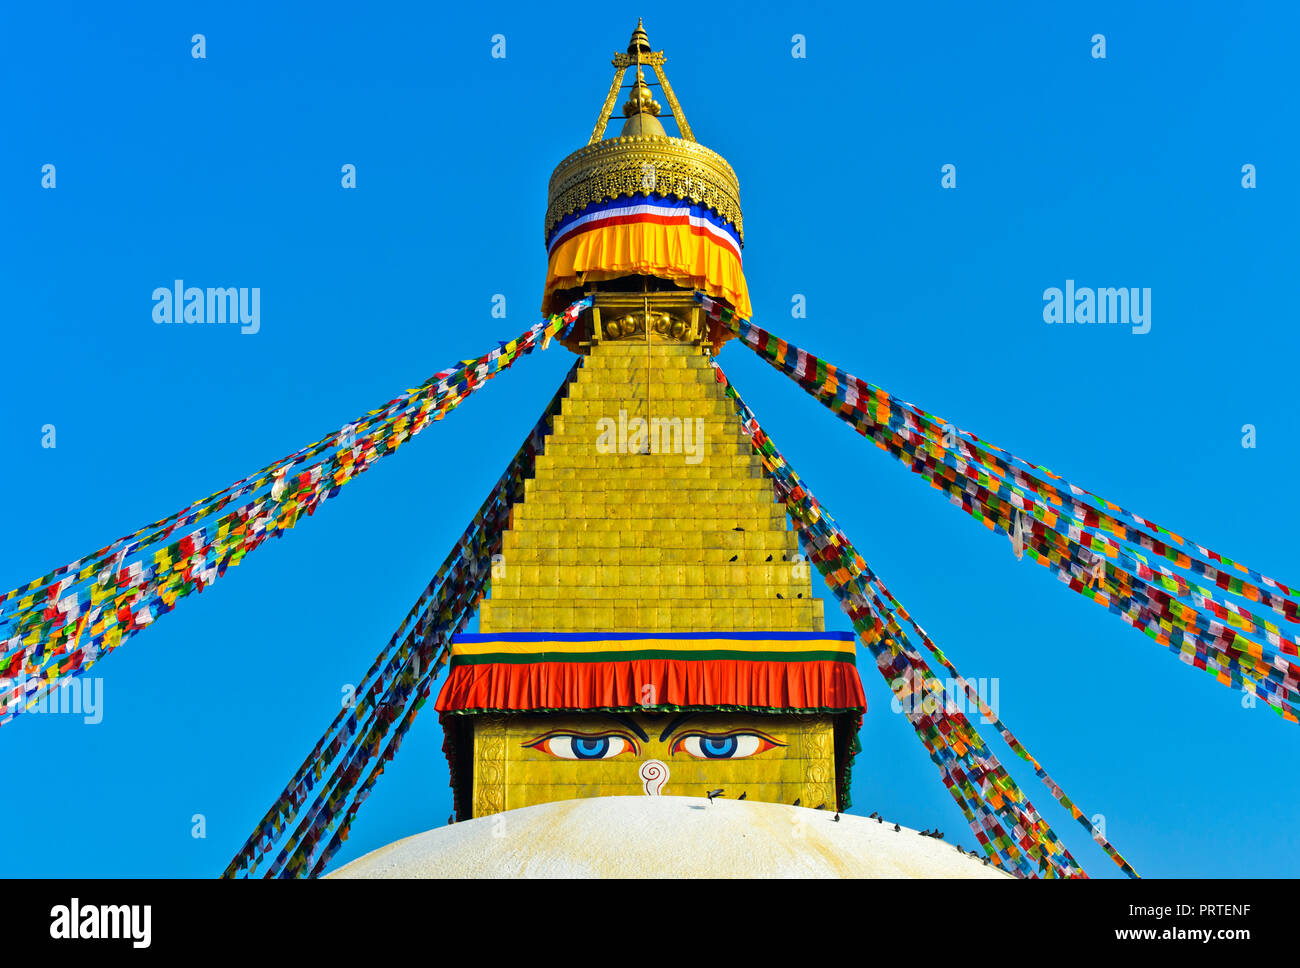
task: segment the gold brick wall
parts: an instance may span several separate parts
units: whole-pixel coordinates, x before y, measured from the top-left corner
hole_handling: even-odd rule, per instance
[[[598,343],[581,369],[562,408],[504,539],[502,562],[494,569],[490,599],[480,605],[480,631],[823,631],[823,603],[812,596],[809,566],[794,561],[799,548],[734,412],[699,347],[685,343],[636,341]],[[651,453],[621,452],[636,448],[635,417],[669,422]],[[691,437],[679,432],[689,422]]]
[[[813,598],[810,567],[798,559],[798,543],[735,414],[698,345],[639,340],[597,343],[573,383],[503,540],[502,561],[494,565],[490,598],[479,606],[480,632],[571,632],[824,631],[822,600]],[[563,759],[534,744],[539,736],[570,730],[578,736],[618,732],[605,712],[474,716],[472,816],[481,816],[536,803],[604,795],[643,795],[639,770],[645,760],[658,759],[670,768],[664,795],[702,796],[713,788],[760,801],[836,806],[834,718],[821,714],[702,713],[688,725],[717,732],[759,731],[778,744],[738,760],[699,759],[661,739],[662,714],[627,714],[645,728],[634,747],[606,760]],[[670,421],[648,453],[640,453],[634,418]]]

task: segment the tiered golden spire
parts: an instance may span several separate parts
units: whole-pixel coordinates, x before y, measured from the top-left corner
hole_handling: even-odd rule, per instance
[[[666,58],[663,51],[653,52],[640,18],[628,45],[627,52],[615,54],[611,63],[617,69],[608,95],[588,143],[593,144],[600,140],[611,117],[627,68],[636,67],[636,81],[631,99],[622,108],[627,119],[622,134],[627,135],[645,134],[667,137],[666,133],[657,119],[660,108],[650,95],[644,76],[644,67],[652,67],[683,140],[695,142],[694,136],[663,69]],[[641,118],[648,114],[654,118],[654,124],[640,131]]]

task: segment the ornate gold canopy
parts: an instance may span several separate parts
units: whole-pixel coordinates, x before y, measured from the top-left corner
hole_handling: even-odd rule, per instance
[[[707,207],[735,226],[743,245],[743,224],[736,173],[723,157],[697,142],[664,71],[665,54],[652,51],[640,20],[625,52],[614,55],[615,75],[588,144],[561,161],[550,178],[544,232],[548,240],[558,221],[596,201],[649,193],[686,199]],[[619,137],[602,139],[629,67],[637,69],[630,96],[622,108],[626,119]],[[682,137],[669,137],[659,119],[660,107],[652,95],[643,70],[651,67]]]

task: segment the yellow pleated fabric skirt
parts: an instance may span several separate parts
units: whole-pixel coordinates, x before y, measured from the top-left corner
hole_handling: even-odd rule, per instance
[[[559,242],[551,252],[548,262],[543,309],[544,315],[556,310],[551,304],[554,293],[596,281],[604,281],[635,274],[653,276],[671,281],[680,286],[702,290],[714,297],[726,300],[742,318],[749,318],[752,312],[740,258],[732,246],[719,239],[714,231],[691,224],[667,224],[651,218],[621,224],[605,225],[575,234]]]

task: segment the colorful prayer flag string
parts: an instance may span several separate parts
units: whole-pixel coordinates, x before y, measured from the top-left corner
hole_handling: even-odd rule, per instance
[[[500,552],[511,509],[522,497],[548,432],[579,366],[575,363],[561,387],[424,591],[405,617],[358,687],[356,705],[339,713],[225,871],[224,877],[252,876],[280,842],[282,846],[262,875],[268,877],[316,876],[346,838],[351,822],[425,700],[437,672],[448,660],[451,637],[465,627],[490,583],[492,557]],[[325,838],[340,820],[342,824],[331,839]],[[393,732],[383,755],[379,749]]]
[[[271,466],[109,545],[0,596],[0,726],[27,709],[68,676],[77,675],[175,607],[179,599],[204,590],[269,537],[280,537],[370,466],[452,410],[477,389],[540,344],[571,332],[579,313],[591,303],[585,298],[482,356],[438,373],[427,382]],[[224,510],[218,519],[188,530]]]
[[[1084,876],[1081,868],[984,744],[977,731],[958,710],[941,705],[930,714],[914,699],[942,692],[942,688],[895,618],[898,614],[911,624],[934,655],[969,692],[974,692],[952,664],[916,624],[864,561],[779,453],[715,362],[716,377],[737,407],[745,431],[800,532],[801,541],[877,661],[878,667],[899,700],[983,848],[1005,868],[1026,877],[1035,873],[1025,856],[1038,860],[1038,870],[1057,876]],[[1048,789],[1089,830],[1121,869],[1131,876],[1137,874],[1092,825],[1000,720],[980,701],[981,714],[990,719],[1014,751],[1031,762]],[[997,819],[1000,813],[1012,829],[1010,835]]]
[[[1208,562],[1229,560],[1069,483],[1053,473],[996,448],[786,342],[747,321],[739,320],[724,306],[698,294],[711,319],[734,330],[748,346],[856,429],[950,497],[950,501],[1000,535],[1016,533],[1033,560],[1051,569],[1069,588],[1098,602],[1179,655],[1181,660],[1208,672],[1224,683],[1253,693],[1286,719],[1297,722],[1296,704],[1300,704],[1300,666],[1281,656],[1296,655],[1300,637],[1284,635],[1277,625],[1214,593],[1218,589],[1264,605],[1296,622],[1293,589],[1243,566],[1230,563],[1266,588],[1233,577]],[[1152,568],[1148,553],[1193,573],[1186,578],[1158,561]],[[1206,562],[1174,548],[1193,546]],[[1214,583],[1215,590],[1196,582],[1196,575]]]

